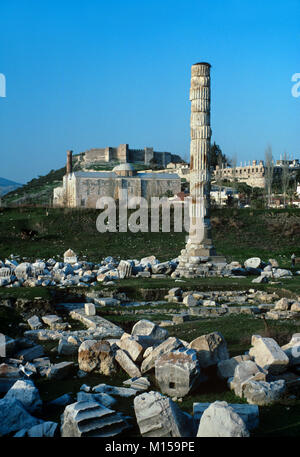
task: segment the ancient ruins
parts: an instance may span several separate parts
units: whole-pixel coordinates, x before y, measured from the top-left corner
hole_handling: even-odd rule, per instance
[[[0,333],[0,436],[15,437],[96,437],[109,439],[135,437],[195,438],[199,437],[249,437],[260,425],[260,408],[294,400],[299,397],[300,379],[300,333],[295,333],[283,343],[269,332],[267,321],[298,320],[300,313],[300,296],[279,294],[279,289],[264,289],[264,284],[277,285],[282,280],[292,281],[300,272],[280,267],[279,262],[271,258],[266,262],[259,257],[251,257],[242,262],[236,261],[227,262],[225,258],[217,255],[212,241],[210,221],[210,63],[201,62],[192,66],[190,98],[191,105],[190,184],[190,226],[186,246],[178,257],[162,262],[153,255],[142,258],[133,250],[128,258],[107,256],[93,261],[69,248],[60,257],[31,259],[13,255],[0,261],[0,288],[5,294],[2,306],[9,310],[18,309],[18,321],[9,324],[6,334]],[[124,189],[130,196],[151,197],[180,192],[180,178],[176,174],[136,172],[130,162],[133,156],[126,144],[119,147],[86,151],[86,161],[118,159],[121,163],[110,172],[83,171],[74,173],[72,166],[72,151],[68,151],[66,172],[62,186],[54,190],[55,206],[87,208],[95,207],[99,196],[109,196],[118,199]],[[261,323],[261,335],[248,331],[249,344],[237,349],[217,326],[228,318],[251,319]],[[199,402],[192,395],[217,395],[221,392],[230,394],[236,400],[231,403],[224,401]],[[26,299],[8,292],[25,287],[25,292],[33,290],[33,295]],[[233,278],[234,290],[227,290],[216,281]],[[143,158],[149,164],[156,153],[146,147]],[[214,329],[200,326],[201,319],[206,319],[205,325],[215,325]],[[52,387],[52,399],[44,397]],[[192,283],[182,278],[201,278]],[[147,289],[146,278],[155,283]],[[213,393],[209,391],[210,385],[217,386]],[[166,153],[162,153],[161,161],[166,162]],[[155,284],[156,280],[163,280],[162,286]],[[16,334],[9,332],[15,326]],[[44,299],[44,292],[51,293]],[[192,409],[186,409],[189,401]],[[37,290],[42,296],[35,296]]]
[[[191,87],[190,91],[191,109],[191,119],[190,170],[190,193],[191,197],[190,206],[190,226],[189,235],[185,249],[180,252],[178,271],[182,276],[191,277],[203,273],[203,264],[209,263],[218,267],[226,262],[225,257],[217,256],[212,242],[210,220],[210,141],[211,137],[210,116],[210,63],[202,62],[192,66],[191,73]]]
[[[63,178],[63,186],[55,188],[53,194],[53,207],[59,207],[82,208],[95,208],[100,197],[111,197],[117,200],[122,197],[122,192],[126,190],[128,198],[135,197],[142,197],[149,200],[153,197],[160,197],[170,195],[175,195],[181,191],[181,181],[179,176],[175,173],[166,173],[136,172],[130,163],[123,163],[114,167],[112,171],[73,171],[72,166],[72,151],[68,151],[67,160],[66,174]]]
[[[162,152],[154,151],[153,147],[146,147],[143,149],[130,149],[128,144],[121,144],[117,147],[95,148],[86,151],[82,154],[85,165],[113,162],[128,163],[142,163],[146,165],[150,165],[153,163],[166,167],[171,162],[175,163],[182,162],[182,159],[178,155],[167,152]]]

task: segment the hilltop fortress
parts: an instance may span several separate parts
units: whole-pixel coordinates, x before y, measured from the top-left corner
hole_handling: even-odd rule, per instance
[[[146,147],[143,149],[130,149],[128,144],[120,144],[119,146],[115,147],[96,148],[88,150],[83,153],[83,160],[85,165],[107,162],[134,163],[141,163],[146,165],[150,165],[153,163],[166,167],[171,162],[176,163],[183,162],[180,156],[172,154],[169,152],[158,152],[153,150],[153,147]]]

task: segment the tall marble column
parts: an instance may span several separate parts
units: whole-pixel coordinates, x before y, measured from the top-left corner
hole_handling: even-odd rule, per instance
[[[192,66],[191,73],[191,86],[190,90],[191,112],[191,119],[190,123],[191,129],[190,158],[190,226],[188,243],[186,248],[191,256],[204,256],[215,255],[215,251],[212,243],[209,216],[210,190],[210,146],[211,138],[210,115],[210,64],[206,63],[199,63]]]
[[[212,242],[209,210],[210,208],[210,148],[211,138],[210,115],[210,63],[201,62],[193,65],[191,69],[191,86],[190,90],[191,112],[191,119],[190,123],[191,129],[190,158],[190,202],[189,206],[190,222],[189,235],[187,241],[186,248],[182,250],[179,259],[179,265],[176,271],[183,276],[191,276],[200,275],[208,271],[210,267],[203,265],[208,262],[223,263],[227,263],[224,257],[217,256]]]

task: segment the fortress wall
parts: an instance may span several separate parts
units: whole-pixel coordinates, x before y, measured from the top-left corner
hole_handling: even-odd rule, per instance
[[[105,162],[106,160],[106,148],[98,148],[94,149],[91,149],[85,152],[84,157],[84,161],[87,163],[92,163],[94,162],[101,161]]]
[[[145,150],[143,149],[129,149],[128,152],[128,161],[132,163],[135,162],[140,162],[144,163],[145,161]]]

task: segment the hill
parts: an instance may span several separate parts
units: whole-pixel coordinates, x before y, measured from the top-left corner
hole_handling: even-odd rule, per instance
[[[0,196],[2,196],[22,186],[22,184],[9,180],[0,177]]]

